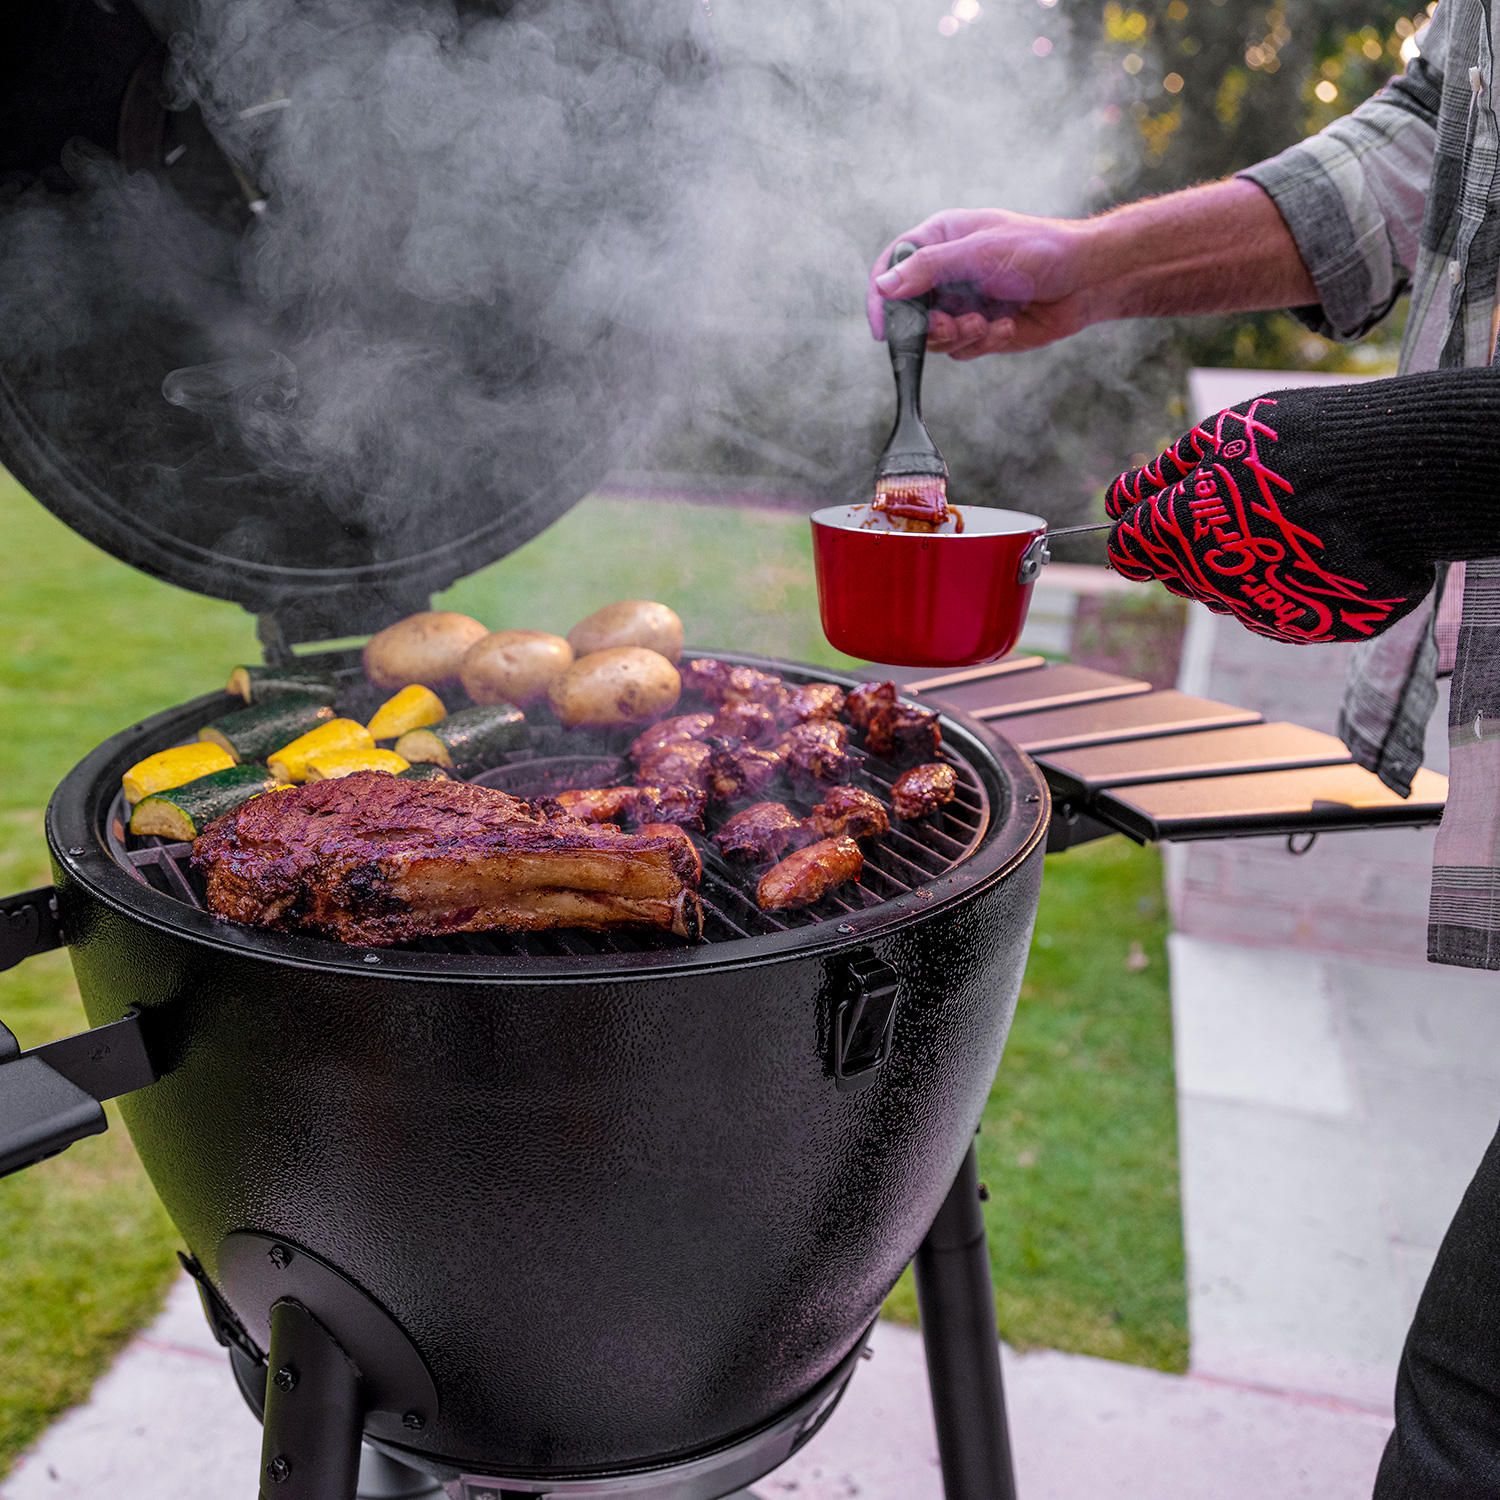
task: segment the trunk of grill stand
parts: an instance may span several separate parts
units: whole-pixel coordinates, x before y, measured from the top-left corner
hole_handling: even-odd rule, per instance
[[[695,945],[658,932],[463,935],[375,951],[222,923],[207,912],[184,846],[132,844],[118,799],[120,773],[143,754],[181,739],[225,706],[216,695],[164,714],[104,744],[61,785],[47,813],[60,916],[91,1022],[136,1027],[156,1081],[120,1103],[146,1168],[189,1248],[215,1327],[232,1346],[242,1381],[267,1397],[267,1494],[299,1494],[298,1473],[345,1486],[358,1433],[383,1454],[468,1493],[629,1494],[658,1500],[702,1500],[742,1487],[780,1463],[832,1410],[888,1290],[922,1243],[963,1163],[1002,1051],[1030,940],[1048,806],[1044,784],[1024,757],[962,717],[943,718],[944,751],[961,786],[954,807],[874,844],[866,880],[801,912],[763,914],[753,901],[754,871],[706,859],[711,941]],[[503,776],[542,776],[560,744],[606,757],[619,746],[540,729]],[[330,1446],[313,1457],[299,1413],[318,1402]],[[867,759],[857,779],[886,791],[894,768]],[[836,675],[735,656],[800,681]],[[298,1361],[326,1372],[304,1385]]]

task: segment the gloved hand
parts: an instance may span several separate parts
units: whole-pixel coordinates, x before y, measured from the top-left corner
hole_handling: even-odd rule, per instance
[[[1238,618],[1250,630],[1288,643],[1354,641],[1378,634],[1415,608],[1432,587],[1435,562],[1500,554],[1500,371],[1467,368],[1354,385],[1277,391],[1218,413],[1199,424],[1150,464],[1117,477],[1108,495],[1110,561],[1128,579],[1160,581],[1171,591]]]

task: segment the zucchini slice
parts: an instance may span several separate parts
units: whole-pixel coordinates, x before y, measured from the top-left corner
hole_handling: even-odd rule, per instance
[[[320,724],[334,719],[333,707],[305,694],[298,697],[284,696],[237,711],[214,721],[200,730],[199,740],[221,746],[232,755],[236,763],[263,761],[271,754]]]
[[[197,743],[172,748],[149,756],[129,769],[122,778],[123,789],[128,803],[133,806],[150,794],[182,785],[235,764],[232,754],[219,744]]]
[[[130,821],[130,831],[137,835],[155,835],[179,841],[193,841],[211,822],[278,784],[267,768],[259,765],[235,765],[178,786],[146,796],[136,805]]]
[[[420,781],[433,780],[449,780],[453,778],[438,765],[431,763],[416,763],[408,766],[406,770],[397,773],[399,779]]]
[[[269,756],[268,765],[278,781],[299,783],[307,780],[307,760],[322,751],[346,750],[371,750],[375,748],[373,740],[365,726],[351,719],[334,719],[317,726]]]
[[[383,704],[368,723],[369,730],[375,740],[393,740],[407,732],[439,722],[447,716],[447,709],[436,693],[422,684],[413,684],[404,688]]]
[[[528,740],[524,714],[512,705],[502,703],[459,711],[430,726],[411,730],[401,736],[396,745],[396,753],[412,763],[432,763],[462,779],[500,764],[508,751],[521,747]]]
[[[362,771],[377,771],[395,775],[409,768],[409,763],[390,749],[361,749],[325,750],[307,757],[306,780],[310,782],[328,779],[337,779]]]
[[[241,697],[248,704],[257,704],[292,695],[310,696],[318,701],[331,704],[337,696],[338,687],[330,674],[319,671],[251,664],[238,666],[232,671],[226,685],[226,692]]]

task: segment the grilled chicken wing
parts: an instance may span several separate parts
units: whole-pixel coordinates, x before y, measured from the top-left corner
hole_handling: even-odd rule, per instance
[[[713,721],[709,733],[714,738],[742,740],[749,744],[759,746],[769,745],[779,738],[781,731],[775,713],[764,704],[744,701],[732,701],[721,707]]]
[[[844,714],[850,724],[861,731],[867,730],[876,712],[883,708],[894,705],[896,701],[896,687],[892,681],[880,682],[869,682],[861,684],[847,695],[844,708]]]
[[[845,694],[836,684],[815,682],[803,685],[790,692],[786,704],[786,714],[798,723],[819,719],[837,719],[845,707]]]
[[[821,804],[813,809],[803,825],[815,838],[824,839],[844,836],[856,839],[886,834],[890,829],[885,807],[874,794],[852,787],[840,786],[831,789]]]
[[[277,930],[313,933],[349,943],[378,945],[452,932],[642,925],[700,936],[703,914],[693,889],[698,873],[675,837],[641,836],[567,820],[539,821],[527,805],[501,792],[456,781],[407,781],[375,772],[266,793],[213,823],[195,843],[193,864],[206,875],[209,908],[221,917]]]
[[[714,842],[723,854],[758,862],[778,859],[789,845],[803,841],[798,835],[804,833],[804,825],[791,810],[781,803],[767,801],[753,804],[730,817],[714,836]]]
[[[701,739],[706,736],[715,716],[712,712],[700,712],[669,718],[645,730],[630,746],[629,753],[633,760],[639,761],[665,745]]]
[[[766,873],[760,881],[757,890],[757,901],[762,909],[775,910],[812,904],[838,885],[860,878],[864,856],[852,838],[838,837],[820,841],[790,855]]]
[[[886,759],[931,758],[937,754],[941,739],[938,715],[933,710],[898,703],[880,709],[873,717],[866,732],[866,747],[871,754]]]
[[[639,760],[636,779],[638,785],[708,787],[712,746],[700,740],[681,740],[657,747]]]
[[[756,797],[786,766],[787,754],[785,743],[765,749],[729,741],[716,741],[713,745],[707,782],[709,796],[720,801],[730,802]]]
[[[745,666],[735,666],[713,659],[698,659],[683,664],[679,669],[684,689],[699,691],[709,702],[719,705],[734,702],[762,703],[774,710],[783,705],[789,695],[780,677]]]
[[[856,764],[855,758],[847,752],[848,731],[846,726],[834,720],[820,719],[796,725],[788,731],[782,743],[786,748],[788,767],[795,772],[826,784],[835,784],[846,780]]]
[[[589,823],[613,823],[623,821],[639,824],[650,823],[702,827],[706,795],[700,787],[681,785],[663,787],[647,785],[564,791],[547,800],[549,812],[554,807],[561,816]]]
[[[898,778],[892,787],[892,808],[898,818],[909,820],[927,815],[954,798],[956,782],[953,766],[943,763],[930,763],[910,768]]]

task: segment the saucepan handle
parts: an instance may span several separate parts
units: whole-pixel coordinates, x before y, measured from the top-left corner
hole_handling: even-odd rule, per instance
[[[148,1057],[138,1014],[132,1011],[120,1020],[22,1052],[15,1035],[0,1023],[0,1177],[59,1153],[78,1140],[108,1128],[101,1102],[156,1082],[158,1075]],[[0,898],[0,970],[11,968],[29,956],[66,946],[54,888],[49,887]]]
[[[1042,567],[1050,561],[1049,541],[1062,537],[1090,533],[1113,528],[1115,521],[1098,522],[1051,530],[1035,539],[1023,553],[1017,572],[1017,584],[1023,586],[1034,583],[1038,577]]]

